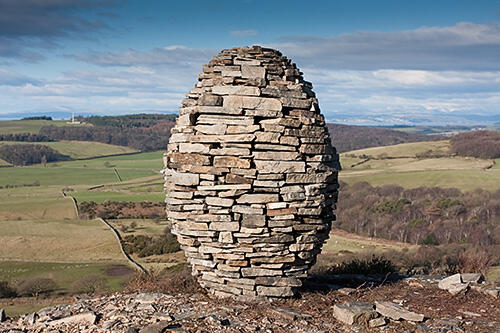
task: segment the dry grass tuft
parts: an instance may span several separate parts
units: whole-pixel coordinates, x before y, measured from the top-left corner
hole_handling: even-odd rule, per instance
[[[178,269],[167,271],[153,271],[147,274],[139,274],[129,282],[125,289],[126,292],[155,292],[167,294],[193,294],[203,292],[195,277],[191,275],[191,269],[185,265],[178,265]]]

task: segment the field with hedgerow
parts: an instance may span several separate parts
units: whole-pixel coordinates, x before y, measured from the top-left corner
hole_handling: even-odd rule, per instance
[[[0,136],[25,140],[47,140],[38,142],[1,142],[0,146],[10,146],[7,152],[17,151],[17,146],[28,144],[48,147],[56,153],[54,161],[43,159],[42,155],[23,166],[14,166],[4,159],[0,160],[0,229],[6,231],[0,235],[0,305],[11,315],[43,307],[57,299],[61,302],[76,294],[88,294],[124,289],[136,274],[120,250],[120,244],[128,255],[143,267],[156,273],[165,270],[178,271],[186,261],[165,219],[163,181],[161,173],[163,152],[171,119],[150,119],[141,115],[130,128],[123,118],[92,119],[96,123],[79,126],[73,134],[66,123],[9,122],[0,126]],[[478,134],[442,140],[432,137],[427,142],[424,135],[409,137],[393,131],[358,127],[351,130],[365,135],[360,142],[349,142],[350,129],[341,124],[330,128],[339,131],[333,142],[341,148],[340,195],[334,229],[313,271],[317,273],[334,272],[351,269],[356,261],[370,262],[373,258],[385,258],[401,273],[448,273],[461,270],[480,270],[499,280],[500,236],[500,159],[493,145],[500,143],[495,133]],[[464,143],[473,140],[487,152],[471,152]],[[98,219],[104,218],[117,231],[120,239]],[[153,133],[146,149],[140,150],[148,132]],[[39,293],[32,292],[34,285],[41,285]],[[49,152],[35,147],[25,151]],[[17,165],[22,165],[23,155],[19,153]],[[105,131],[115,131],[106,140]],[[81,140],[84,135],[93,142]]]

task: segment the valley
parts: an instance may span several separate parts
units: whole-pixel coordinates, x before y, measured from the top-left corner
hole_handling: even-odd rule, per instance
[[[49,146],[70,158],[69,160],[13,167],[4,161],[0,170],[0,229],[5,230],[0,239],[4,245],[0,250],[0,279],[13,285],[34,277],[51,278],[57,285],[57,289],[48,299],[19,298],[17,302],[0,301],[0,306],[12,315],[43,307],[55,297],[67,297],[75,292],[74,285],[81,277],[97,275],[104,281],[100,291],[122,290],[135,273],[127,264],[111,231],[96,219],[82,219],[72,197],[81,209],[82,203],[91,202],[101,205],[111,202],[159,203],[164,201],[163,181],[161,173],[163,151],[140,152],[133,148],[96,142],[64,141],[34,143]],[[340,154],[341,169],[339,180],[350,186],[360,182],[367,182],[373,186],[397,185],[407,189],[422,187],[456,188],[463,192],[473,191],[479,188],[493,193],[500,189],[500,174],[499,159],[483,159],[459,156],[450,152],[450,140],[431,140],[349,151]],[[395,257],[416,254],[421,245],[361,236],[335,228],[318,259],[318,269],[355,258],[367,258],[374,254],[384,256],[392,252]],[[150,216],[147,209],[142,217],[132,218],[107,219],[115,228],[123,239],[146,236],[154,239],[163,234],[167,224],[164,216]],[[186,263],[182,251],[172,253],[146,255],[131,254],[133,259],[149,270],[176,269]],[[31,123],[23,127],[19,124],[17,130],[31,130],[36,134],[37,124]],[[493,267],[488,275],[497,280],[499,268]],[[0,131],[16,132],[12,124],[6,128],[0,127]],[[25,143],[0,141],[0,145]]]

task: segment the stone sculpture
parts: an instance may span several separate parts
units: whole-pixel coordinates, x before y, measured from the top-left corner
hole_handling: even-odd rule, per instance
[[[223,50],[206,65],[198,78],[198,82],[183,101],[164,158],[167,213],[169,221],[201,286],[219,296],[234,296],[254,298],[281,297],[293,296],[307,274],[330,231],[337,195],[338,156],[333,148],[311,84],[303,80],[302,74],[291,61],[275,50],[255,46]]]

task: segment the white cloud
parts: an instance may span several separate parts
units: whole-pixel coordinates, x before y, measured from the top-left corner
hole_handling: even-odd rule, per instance
[[[176,66],[189,67],[194,65],[200,68],[201,64],[206,63],[216,52],[216,50],[204,49],[196,49],[190,48],[180,45],[172,45],[145,51],[131,49],[119,52],[108,52],[92,51],[84,55],[70,56],[78,60],[100,66],[136,66],[140,67],[153,66],[167,66],[171,65]]]
[[[424,27],[412,30],[388,32],[375,32],[363,31],[335,36],[321,38],[312,36],[291,36],[282,38],[280,42],[269,45],[283,50],[286,55],[291,57],[299,64],[315,64],[318,68],[367,70],[384,69],[471,70],[490,70],[500,68],[500,23],[484,24],[478,24],[467,22],[460,22],[453,26],[443,27]]]
[[[250,36],[254,36],[258,35],[258,31],[253,29],[250,29],[246,30],[234,30],[230,32],[232,34],[230,35],[242,37]]]

